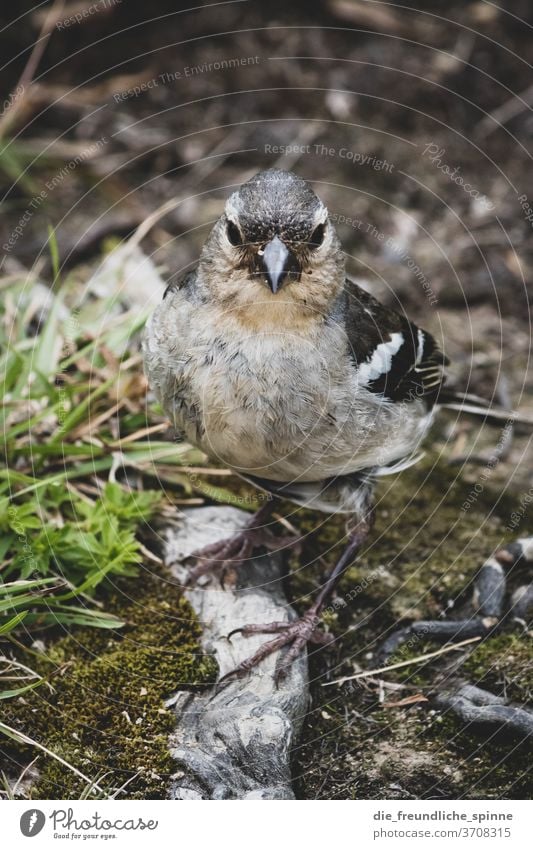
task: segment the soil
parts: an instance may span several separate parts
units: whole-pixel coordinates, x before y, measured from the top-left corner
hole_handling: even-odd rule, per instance
[[[155,225],[141,244],[170,282],[193,264],[230,190],[264,167],[290,168],[311,181],[337,223],[351,275],[374,294],[432,332],[451,361],[450,384],[532,414],[530,357],[533,254],[533,198],[531,80],[533,10],[527,0],[515,0],[504,8],[482,2],[419,2],[414,5],[331,2],[231,2],[188,12],[172,1],[117,3],[68,25],[63,11],[9,131],[11,159],[0,151],[0,173],[5,195],[0,241],[7,248],[3,269],[8,275],[32,267],[48,286],[54,278],[45,244],[50,223],[56,231],[61,265],[84,283],[108,249],[166,201],[179,197],[179,203]],[[469,610],[473,577],[486,558],[503,542],[531,534],[532,451],[528,435],[518,433],[508,454],[492,466],[486,461],[503,436],[504,422],[495,429],[448,412],[438,419],[423,463],[380,484],[375,532],[370,545],[343,579],[326,625],[336,636],[334,646],[311,654],[313,702],[295,758],[295,782],[299,798],[533,798],[530,752],[511,735],[462,725],[452,714],[431,708],[430,691],[462,679],[526,704],[531,702],[532,631],[515,623],[487,642],[389,673],[341,686],[321,686],[328,680],[373,667],[376,647],[393,628],[417,619],[455,617]],[[163,798],[172,766],[165,745],[169,719],[162,702],[179,680],[184,687],[207,683],[214,674],[213,661],[198,654],[198,626],[176,587],[167,596],[163,577],[148,579],[143,592],[153,600],[153,622],[145,625],[135,612],[141,602],[130,585],[124,595],[107,601],[130,622],[134,639],[78,632],[50,646],[56,664],[69,663],[70,673],[56,680],[51,696],[39,689],[10,707],[20,727],[59,751],[95,779],[107,770],[132,780],[122,796]],[[302,610],[338,552],[343,523],[286,506],[287,518],[308,534],[300,561],[292,563],[292,595]],[[23,1],[16,10],[21,19],[0,34],[2,56],[14,57],[3,72],[6,99],[15,90],[48,5]],[[34,798],[74,798],[85,785],[51,761],[33,786]],[[417,657],[437,646],[422,642],[396,653],[391,662]],[[510,591],[529,580],[520,565],[509,577]],[[167,645],[179,646],[179,652],[165,656]],[[417,694],[419,702],[394,704]],[[120,704],[109,709],[112,691]],[[22,751],[8,743],[8,755]]]

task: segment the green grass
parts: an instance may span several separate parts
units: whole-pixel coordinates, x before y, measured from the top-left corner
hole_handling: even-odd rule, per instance
[[[152,521],[186,503],[231,502],[236,498],[198,450],[173,440],[166,418],[149,393],[142,366],[140,335],[148,314],[121,293],[121,280],[107,297],[94,295],[84,276],[62,280],[55,235],[50,230],[49,245],[52,267],[49,293],[29,274],[27,279],[0,278],[0,356],[2,453],[0,462],[0,698],[7,707],[0,724],[3,754],[9,766],[0,794],[9,797],[15,785],[18,795],[93,798],[118,794],[139,798],[164,796],[173,767],[166,740],[173,724],[172,713],[163,709],[162,699],[179,686],[195,686],[213,679],[216,665],[200,651],[198,624],[179,587],[171,587],[154,549]],[[116,709],[116,691],[132,713],[147,706],[140,726],[130,724]],[[25,768],[36,758],[41,779],[29,792],[21,787]],[[94,730],[94,739],[76,742],[80,727]],[[112,724],[113,746],[101,749],[102,737]]]
[[[31,296],[24,284],[14,285],[5,290],[0,342],[4,405],[0,414],[4,443],[3,467],[0,471],[0,553],[2,557],[0,615],[0,628],[4,631],[36,629],[51,625],[82,624],[116,628],[120,623],[94,606],[89,596],[108,573],[132,574],[140,549],[134,533],[141,522],[147,521],[161,499],[157,492],[130,493],[117,484],[94,479],[94,498],[69,484],[70,479],[89,479],[111,467],[113,456],[103,445],[90,445],[76,435],[82,424],[96,414],[97,404],[114,385],[116,377],[101,381],[96,360],[94,374],[84,374],[74,365],[65,368],[62,359],[83,340],[83,329],[67,342],[71,313],[65,308],[63,295],[56,296],[46,319],[40,326],[31,306]]]
[[[139,342],[146,315],[141,309],[127,309],[116,294],[100,300],[69,279],[51,295],[44,310],[32,278],[4,282],[0,304],[0,371],[4,403],[0,412],[3,448],[0,469],[0,639],[6,647],[12,636],[30,641],[57,627],[120,628],[122,620],[106,611],[98,592],[100,585],[119,576],[135,578],[145,555],[142,540],[150,534],[150,518],[160,510],[165,500],[161,490],[161,479],[185,500],[195,490],[182,466],[203,464],[205,457],[189,446],[152,437],[146,430],[166,428],[157,404],[147,405]],[[49,234],[56,286],[61,282],[54,233]],[[11,694],[19,688],[3,685],[0,669],[0,693]],[[155,465],[164,461],[162,471]]]

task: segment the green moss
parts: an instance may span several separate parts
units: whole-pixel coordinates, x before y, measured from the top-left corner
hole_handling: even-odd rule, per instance
[[[385,708],[379,703],[377,685],[364,681],[324,690],[321,686],[326,669],[334,664],[335,677],[375,666],[375,650],[390,632],[418,618],[433,619],[445,613],[458,618],[469,613],[473,579],[481,565],[494,550],[514,537],[506,528],[516,500],[485,484],[482,489],[457,477],[456,470],[444,464],[433,467],[432,457],[400,476],[384,480],[377,489],[376,525],[362,554],[343,576],[336,594],[337,604],[326,615],[327,626],[337,638],[333,648],[312,653],[310,661],[314,708],[305,719],[303,739],[295,755],[296,792],[302,798],[487,798],[531,796],[529,754],[514,739],[466,728],[453,714],[428,710],[428,703]],[[521,702],[528,700],[533,662],[531,638],[504,633],[470,649],[422,663],[416,658],[439,647],[426,639],[402,646],[388,662],[416,659],[413,664],[382,677],[403,690],[385,689],[385,702],[394,702],[415,694],[426,694],[456,670],[464,678],[500,694],[505,686],[509,695]],[[340,553],[345,541],[345,519],[284,505],[283,511],[304,537],[302,552],[291,554],[290,594],[296,609],[305,610]],[[509,591],[522,581],[513,573]],[[247,496],[239,483],[234,491]],[[227,479],[226,488],[233,489],[232,479]]]
[[[12,706],[17,728],[43,744],[89,777],[112,791],[132,779],[119,798],[165,798],[174,764],[168,750],[168,736],[174,725],[172,710],[164,708],[164,699],[179,689],[208,684],[216,678],[216,663],[202,654],[198,642],[200,630],[192,610],[177,587],[162,575],[149,575],[141,580],[125,582],[106,600],[105,607],[126,621],[126,627],[112,634],[81,629],[51,644],[45,658],[39,664],[41,674],[49,674],[54,667],[57,673],[50,679],[54,691],[47,693],[43,686]],[[87,784],[53,759],[43,755],[38,759],[39,778],[32,790],[32,798],[78,798]],[[25,756],[35,757],[35,752],[7,743],[7,755],[20,762]]]
[[[422,465],[396,478],[384,481],[378,489],[376,523],[367,547],[342,580],[335,597],[341,604],[328,612],[328,626],[337,638],[334,647],[312,653],[313,707],[304,724],[304,737],[295,755],[296,791],[302,798],[526,798],[531,795],[527,753],[516,747],[516,740],[467,728],[449,712],[430,711],[427,704],[383,708],[376,685],[366,679],[341,688],[320,686],[328,666],[336,676],[375,666],[375,649],[391,631],[415,619],[439,617],[453,600],[453,617],[467,613],[474,575],[491,552],[514,535],[504,529],[516,502],[486,487],[466,511],[462,508],[473,486],[459,480],[447,465],[432,470]],[[166,743],[174,721],[162,702],[177,686],[188,687],[214,680],[214,661],[201,655],[198,644],[199,626],[179,591],[159,576],[121,583],[120,591],[105,601],[105,608],[126,619],[128,627],[117,633],[79,631],[52,644],[48,653],[56,666],[67,665],[53,680],[54,692],[48,695],[42,687],[14,705],[18,728],[40,740],[92,778],[115,790],[132,776],[123,798],[163,798],[174,766]],[[394,702],[435,687],[456,670],[462,678],[524,703],[531,693],[532,644],[529,636],[505,632],[463,653],[414,664],[382,677],[402,689],[385,689],[385,702]],[[345,520],[284,505],[283,511],[305,536],[302,554],[292,556],[291,597],[297,609],[304,610],[342,549]],[[34,798],[64,798],[80,796],[85,784],[44,755],[39,758],[40,778],[33,792]],[[437,647],[428,641],[402,647],[392,660],[411,659]],[[16,760],[30,760],[36,752],[7,744]],[[251,492],[225,478],[224,486],[246,498]],[[512,571],[510,591],[525,580]],[[52,666],[43,660],[41,672]]]

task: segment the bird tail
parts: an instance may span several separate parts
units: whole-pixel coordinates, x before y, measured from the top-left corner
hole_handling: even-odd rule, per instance
[[[488,424],[499,426],[503,422],[513,425],[521,425],[529,430],[533,430],[533,419],[519,414],[514,411],[501,407],[473,394],[453,391],[445,388],[439,394],[437,404],[441,407],[457,411],[463,414],[484,418]]]
[[[425,456],[425,452],[421,451],[410,455],[388,465],[372,468],[368,473],[369,479],[382,477],[395,474],[405,470],[418,463]]]

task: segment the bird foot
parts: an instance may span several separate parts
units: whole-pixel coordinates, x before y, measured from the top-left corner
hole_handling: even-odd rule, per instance
[[[285,548],[298,546],[299,538],[287,535],[275,536],[268,527],[259,524],[255,515],[243,528],[228,539],[221,540],[206,546],[193,554],[196,564],[190,570],[186,580],[187,586],[196,583],[200,577],[209,573],[219,573],[221,586],[224,587],[226,577],[229,571],[241,565],[246,561],[250,559],[255,549],[263,547],[270,551],[278,551]]]
[[[233,679],[243,677],[269,655],[289,645],[290,647],[282,662],[278,667],[275,676],[276,687],[286,677],[292,663],[308,643],[319,645],[326,645],[332,643],[333,636],[318,629],[320,617],[313,607],[302,616],[291,622],[274,622],[266,624],[251,624],[235,629],[227,635],[229,640],[236,632],[246,637],[255,634],[277,634],[274,638],[264,643],[257,652],[246,659],[219,680],[218,686],[223,685]]]

